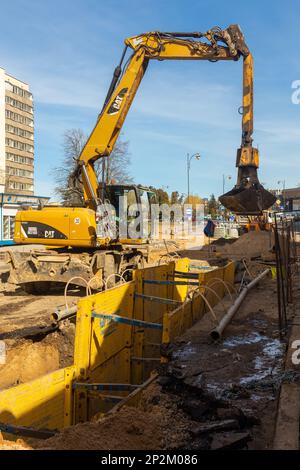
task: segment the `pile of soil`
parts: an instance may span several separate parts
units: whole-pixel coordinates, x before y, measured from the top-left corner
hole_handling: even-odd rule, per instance
[[[11,341],[6,341],[6,362],[4,365],[0,365],[0,390],[22,383],[24,383],[43,375],[56,370],[59,368],[59,354],[56,348],[52,345],[40,343],[35,343],[23,340],[24,341],[19,341],[17,345]]]
[[[33,329],[27,328],[27,334],[31,331],[36,331],[36,336],[32,335],[32,339],[27,339],[17,338],[18,331],[7,333],[0,335],[0,339],[5,342],[6,352],[5,364],[0,365],[0,390],[32,380],[61,368],[69,366],[73,363],[75,331],[75,324],[68,320],[60,323],[58,330],[52,333],[44,335],[39,328]]]
[[[227,239],[223,237],[222,237],[215,240],[210,244],[213,245],[218,245],[223,246],[227,244],[231,244],[235,242],[237,240],[234,238],[229,238]]]
[[[274,245],[274,237],[272,233],[267,231],[250,231],[242,236],[233,243],[229,245],[227,244],[223,246],[217,247],[217,252],[220,252],[225,255],[237,257],[244,257],[249,258],[261,256],[268,255],[270,251]]]
[[[32,448],[28,445],[21,439],[17,439],[16,441],[10,441],[4,440],[2,435],[0,431],[0,450],[32,450]]]
[[[64,430],[56,436],[40,443],[36,448],[46,450],[129,450],[172,449],[182,447],[187,439],[187,431],[189,422],[182,413],[178,412],[176,404],[171,401],[169,396],[161,393],[158,385],[154,383],[143,396],[140,408],[124,407],[117,413],[108,415],[94,422],[79,424]]]

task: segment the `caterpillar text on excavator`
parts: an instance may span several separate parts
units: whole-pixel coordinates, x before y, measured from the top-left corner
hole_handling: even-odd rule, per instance
[[[39,287],[48,288],[49,282],[67,283],[71,279],[77,277],[76,283],[80,284],[79,277],[89,282],[93,277],[98,288],[108,277],[136,267],[146,255],[150,240],[142,236],[134,239],[117,237],[113,238],[109,235],[109,220],[106,225],[107,231],[103,230],[103,218],[98,216],[106,199],[112,203],[116,195],[131,194],[138,204],[146,200],[150,210],[153,194],[149,189],[136,186],[118,186],[99,184],[94,167],[96,161],[102,158],[103,164],[107,163],[133,100],[148,66],[150,60],[207,60],[213,62],[243,59],[242,143],[237,153],[236,165],[238,169],[237,185],[232,190],[219,198],[222,204],[230,210],[240,214],[259,214],[272,205],[275,199],[259,182],[257,174],[259,163],[258,149],[252,146],[253,122],[253,59],[238,25],[230,25],[227,29],[213,28],[204,33],[198,32],[151,32],[126,39],[123,53],[119,64],[116,68],[100,115],[78,159],[76,169],[72,175],[73,185],[80,183],[83,187],[85,207],[45,207],[37,210],[30,208],[17,212],[14,241],[19,244],[42,244],[52,248],[47,251],[34,251],[12,255],[10,272],[11,278],[30,292],[37,291]],[[127,49],[133,50],[131,56],[126,60]]]

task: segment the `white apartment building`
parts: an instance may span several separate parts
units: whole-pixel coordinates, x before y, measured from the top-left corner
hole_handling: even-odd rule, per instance
[[[0,68],[0,193],[11,193],[23,195],[34,195],[34,120],[33,99],[28,84],[7,74],[3,68]]]

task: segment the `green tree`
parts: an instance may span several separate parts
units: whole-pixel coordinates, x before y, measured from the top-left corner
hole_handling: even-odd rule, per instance
[[[161,188],[156,188],[152,186],[150,186],[149,189],[150,189],[154,192],[155,192],[157,199],[157,203],[160,204],[168,204],[170,203],[169,196],[167,192]]]
[[[207,213],[209,213],[213,219],[216,215],[217,215],[219,207],[219,205],[214,195],[215,194],[212,194],[209,199],[207,206]]]
[[[184,197],[182,193],[181,196],[178,191],[173,191],[171,194],[171,196],[170,201],[171,205],[176,204],[182,204],[183,202]]]

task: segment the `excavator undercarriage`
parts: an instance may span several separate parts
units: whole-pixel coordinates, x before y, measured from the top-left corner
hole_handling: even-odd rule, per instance
[[[2,264],[6,266],[6,273],[2,274],[10,283],[20,285],[28,294],[46,294],[52,287],[61,285],[72,284],[87,288],[88,286],[94,290],[100,290],[104,288],[111,287],[122,278],[126,280],[130,279],[133,268],[134,269],[143,267],[148,258],[149,246],[147,245],[136,248],[128,246],[117,245],[108,250],[93,250],[82,252],[71,252],[52,250],[40,250],[34,249],[29,252],[15,252],[11,250],[6,252],[2,256]]]

